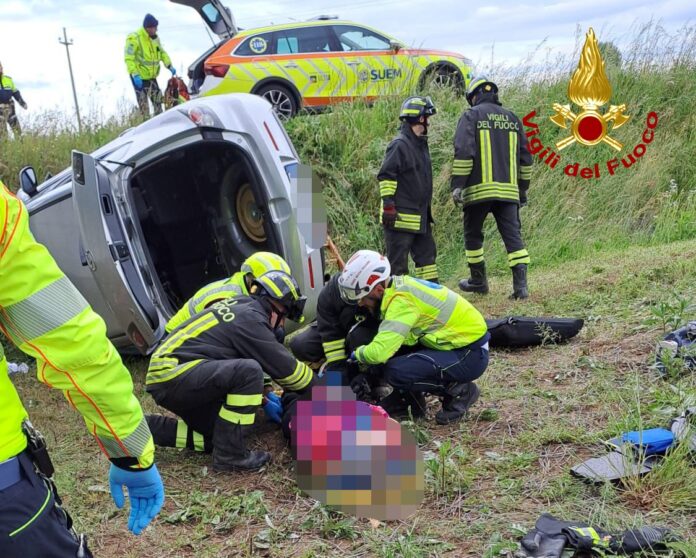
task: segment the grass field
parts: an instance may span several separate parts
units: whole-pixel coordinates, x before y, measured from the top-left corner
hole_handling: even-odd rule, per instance
[[[510,556],[519,537],[543,511],[617,530],[645,524],[671,527],[686,539],[678,546],[685,557],[696,558],[696,467],[683,449],[671,453],[659,471],[621,487],[587,485],[569,476],[570,466],[604,452],[601,442],[625,430],[664,426],[686,406],[696,404],[696,375],[675,369],[663,378],[652,368],[654,344],[670,329],[696,316],[696,112],[696,42],[693,26],[670,42],[655,27],[639,33],[622,66],[608,68],[616,103],[626,103],[631,120],[613,135],[631,148],[640,140],[648,111],[660,115],[655,140],[634,167],[590,182],[568,177],[541,164],[535,164],[529,206],[522,210],[524,233],[533,262],[530,272],[531,299],[523,303],[509,302],[510,279],[500,238],[488,222],[485,248],[492,277],[492,295],[469,298],[487,317],[512,314],[584,317],[586,327],[572,343],[511,352],[494,351],[489,369],[480,380],[482,395],[467,419],[457,426],[440,427],[431,419],[410,425],[426,453],[426,499],[420,511],[408,520],[379,526],[325,510],[296,490],[290,457],[279,432],[262,423],[253,445],[273,451],[274,463],[262,473],[229,477],[212,474],[209,457],[176,450],[158,450],[158,461],[167,489],[167,501],[159,520],[139,539],[126,534],[124,512],[117,511],[110,500],[106,475],[108,464],[62,395],[39,384],[31,373],[15,381],[35,424],[46,434],[58,470],[56,478],[66,505],[100,557],[330,556],[375,556],[412,558],[429,556],[482,557]],[[372,107],[339,107],[326,115],[296,118],[287,128],[303,160],[316,167],[324,180],[333,235],[343,252],[381,245],[375,175],[388,142],[396,131],[397,101],[380,101]],[[435,174],[434,209],[441,275],[451,288],[465,271],[460,216],[449,199],[451,139],[464,102],[446,91],[434,92],[439,112],[433,119],[430,142]],[[0,144],[0,177],[14,187],[16,172],[25,164],[34,164],[39,176],[68,166],[70,148],[92,150],[117,134],[128,123],[116,120],[78,135],[59,130],[47,134],[37,127],[21,140]],[[554,102],[565,103],[570,66],[564,75],[506,82],[500,98],[521,116],[536,108],[544,145],[550,145],[564,135],[547,120]],[[607,146],[591,150],[576,147],[563,154],[564,161],[589,165],[615,156]],[[140,399],[148,412],[156,409],[143,389],[145,360],[128,360]],[[9,348],[9,360],[22,357]]]

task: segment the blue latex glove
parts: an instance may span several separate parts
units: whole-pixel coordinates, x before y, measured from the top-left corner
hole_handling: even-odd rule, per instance
[[[174,76],[176,75],[176,71],[174,67],[172,66],[170,66],[169,69],[173,77]]]
[[[347,360],[348,363],[359,363],[359,362],[356,356],[356,352],[354,351],[352,351],[348,359]]]
[[[281,423],[283,411],[281,400],[279,396],[273,392],[268,392],[264,399],[263,409],[268,419],[276,423]]]
[[[141,90],[143,87],[143,82],[141,76],[136,74],[137,75],[132,76],[132,80],[134,85],[137,90]]]
[[[156,465],[146,470],[130,471],[119,468],[112,464],[109,474],[110,491],[115,504],[120,509],[124,506],[125,498],[123,491],[123,485],[127,487],[131,505],[130,515],[128,521],[128,529],[136,535],[140,534],[143,530],[159,512],[164,502],[164,487]]]

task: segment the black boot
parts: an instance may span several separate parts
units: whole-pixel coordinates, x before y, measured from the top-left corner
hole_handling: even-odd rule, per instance
[[[462,291],[483,294],[487,294],[489,290],[486,274],[485,262],[479,262],[481,263],[469,264],[471,278],[467,279],[462,279],[459,283],[459,287]]]
[[[527,264],[519,264],[511,268],[513,277],[513,292],[509,299],[524,299],[528,298],[527,279]]]
[[[258,470],[270,461],[271,457],[270,453],[263,451],[251,451],[246,448],[244,437],[244,429],[250,426],[235,424],[218,417],[215,426],[213,440],[213,469],[218,472],[251,471]]]
[[[426,403],[425,398],[422,392],[411,392],[394,389],[391,394],[386,397],[378,403],[390,416],[391,418],[400,419],[410,418],[409,412],[410,407],[410,415],[414,418],[421,418],[425,416]]]
[[[455,383],[448,388],[442,403],[442,410],[436,414],[436,422],[443,425],[458,421],[465,415],[468,410],[479,398],[479,390],[475,383],[470,382],[466,383]]]

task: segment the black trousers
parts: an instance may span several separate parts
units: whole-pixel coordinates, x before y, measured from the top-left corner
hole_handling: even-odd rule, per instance
[[[396,230],[389,227],[384,227],[386,254],[391,266],[391,275],[403,275],[408,274],[408,255],[412,256],[415,266],[415,277],[433,282],[438,280],[438,272],[435,264],[437,253],[436,245],[432,233],[432,224],[428,222],[425,232],[421,234]]]
[[[161,114],[162,110],[163,96],[156,79],[152,79],[150,80],[143,80],[143,86],[141,90],[136,89],[134,84],[133,84],[136,95],[139,110],[143,116],[149,116],[150,112],[148,100],[152,103],[155,115]]]
[[[322,361],[325,357],[321,337],[318,331],[317,323],[313,322],[305,329],[293,337],[289,344],[290,350],[298,360],[312,363]],[[371,317],[356,323],[349,331],[346,336],[346,354],[348,355],[359,346],[367,344],[373,339],[377,332],[379,327],[379,320]]]
[[[0,491],[0,557],[5,558],[74,558],[78,556],[85,558],[93,557],[84,540],[72,530],[72,520],[61,506],[60,499],[52,482],[37,473],[27,453],[18,454],[20,473],[20,481]]]
[[[11,99],[9,103],[0,103],[0,137],[4,136],[6,132],[6,126],[9,125],[12,129],[16,137],[21,135],[21,128],[16,113],[14,102]]]
[[[483,261],[483,244],[484,240],[483,225],[488,214],[492,213],[496,221],[497,227],[505,245],[508,256],[508,262],[511,267],[521,263],[529,263],[529,256],[521,235],[521,224],[519,216],[519,205],[515,202],[488,201],[479,203],[465,207],[463,211],[463,219],[466,256],[469,264],[479,263]]]
[[[233,360],[205,361],[169,381],[150,385],[146,388],[157,404],[178,415],[190,429],[202,435],[207,446],[211,445],[217,417],[229,416],[228,411],[239,417],[244,417],[253,423],[253,416],[260,404],[264,388],[264,375],[259,363],[250,359],[231,359]],[[236,399],[258,395],[258,404],[240,404]],[[157,440],[159,434],[153,431],[153,437]]]

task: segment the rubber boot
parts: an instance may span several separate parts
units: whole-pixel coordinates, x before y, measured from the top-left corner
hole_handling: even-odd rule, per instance
[[[392,418],[399,419],[410,418],[409,413],[409,407],[412,418],[421,418],[425,416],[426,403],[425,398],[422,392],[415,392],[403,391],[394,389],[391,394],[378,403]]]
[[[213,469],[218,472],[252,471],[260,469],[271,460],[271,454],[264,451],[252,451],[248,450],[245,443],[244,431],[252,425],[243,425],[232,423],[217,417],[213,438]]]
[[[471,277],[468,279],[462,279],[459,283],[459,287],[462,291],[483,294],[487,294],[489,290],[486,274],[485,262],[479,262],[481,263],[469,264]]]
[[[512,299],[524,299],[528,298],[527,277],[527,264],[519,264],[511,268],[513,277],[513,292],[509,298]]]
[[[442,403],[442,410],[437,413],[435,418],[437,423],[443,425],[458,421],[463,417],[471,406],[478,400],[480,392],[476,384],[472,382],[466,383],[455,383],[448,388]]]

